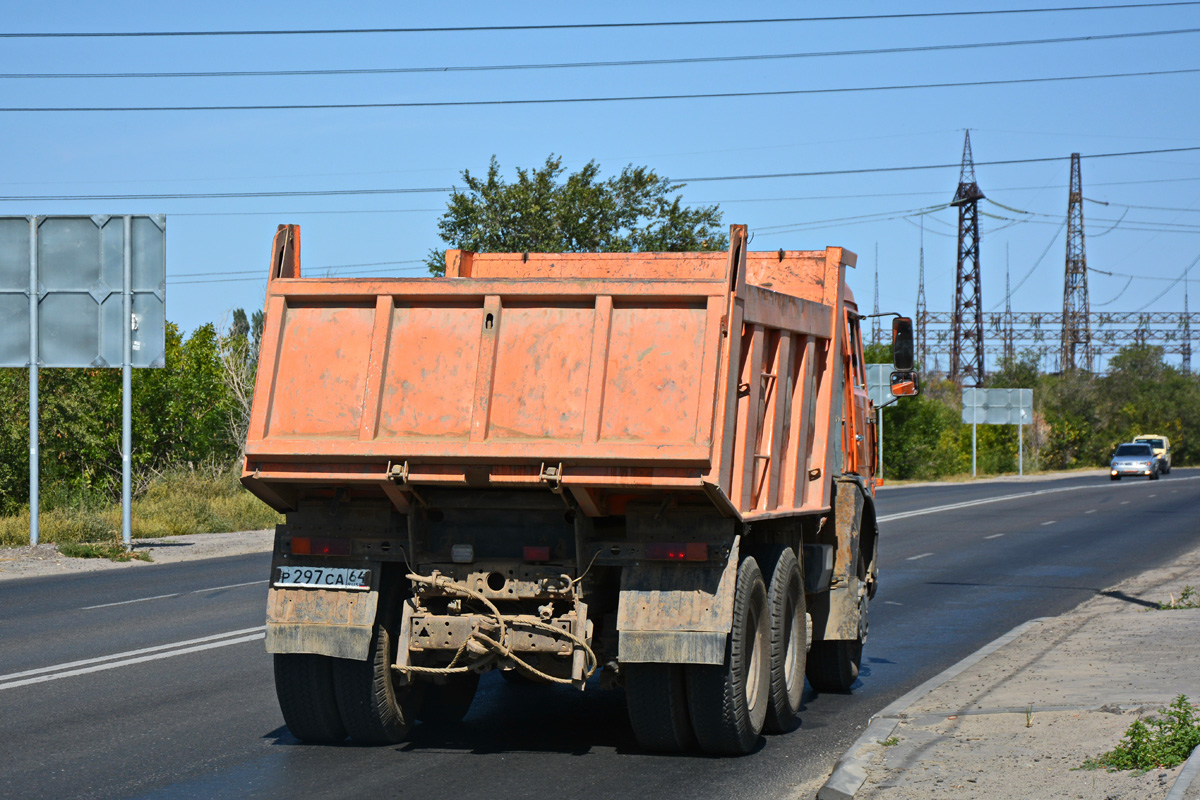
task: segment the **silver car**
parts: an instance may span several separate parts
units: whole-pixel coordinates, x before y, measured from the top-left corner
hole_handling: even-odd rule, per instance
[[[1119,446],[1115,452],[1110,465],[1110,474],[1111,480],[1118,480],[1123,476],[1144,476],[1151,480],[1158,480],[1161,466],[1160,461],[1149,444],[1141,443],[1126,443]]]

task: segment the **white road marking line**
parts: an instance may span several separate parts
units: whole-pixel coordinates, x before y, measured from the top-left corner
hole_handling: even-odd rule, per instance
[[[110,607],[181,596],[182,592],[174,593],[115,602],[89,606],[81,608],[80,610],[90,610]],[[188,593],[202,593],[221,590],[268,583],[267,579],[262,580],[205,588],[194,590]]]
[[[1094,490],[1101,489],[1109,491],[1121,490],[1106,484],[1098,484],[1055,488],[1033,491],[944,505],[881,516],[877,518],[877,522],[886,522],[906,518],[966,508],[981,505],[1048,494],[1086,490]],[[1200,480],[1200,476],[1190,476],[1174,479],[1175,483],[1185,481]]]
[[[1123,504],[1121,505],[1127,504],[1131,501],[1122,501],[1118,504]]]
[[[233,639],[227,639],[187,648],[180,649],[87,667],[75,670],[28,678],[0,684],[0,691],[13,688],[112,669],[212,649],[264,639],[266,632]]]
[[[181,647],[208,642],[220,639],[265,631],[265,626],[258,626],[253,628],[241,629],[213,635],[119,653],[110,655],[71,662],[15,673],[0,675],[0,682],[27,676],[88,665],[110,660],[141,655],[148,653],[161,651],[176,647]]]
[[[885,604],[897,606],[902,606],[903,604],[898,602],[892,601],[885,601],[884,600]]]
[[[79,610],[88,610],[111,607],[142,602],[179,596],[182,593],[172,593],[157,596],[147,597],[130,600],[101,604],[84,607]]]
[[[1089,514],[1096,513],[1097,509],[1090,509],[1084,512],[1085,514]]]
[[[1000,533],[999,533],[983,537],[986,539],[993,539],[1001,537],[1002,537],[1006,534]]]
[[[1040,524],[1043,526],[1051,525],[1056,523],[1058,521],[1054,520],[1049,520],[1051,521],[1046,521]]]
[[[929,552],[907,558],[906,560],[914,561],[920,559],[930,556],[934,555],[934,553]]]
[[[1148,495],[1149,498],[1153,498],[1157,496],[1157,494],[1152,494]]]
[[[268,579],[247,582],[206,588],[194,590],[190,593],[201,593],[220,590],[269,583]]]

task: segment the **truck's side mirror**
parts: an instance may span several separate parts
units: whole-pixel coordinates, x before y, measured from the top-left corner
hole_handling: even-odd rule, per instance
[[[898,371],[891,372],[890,379],[891,394],[896,397],[909,397],[919,395],[919,383],[918,374],[914,371]]]
[[[912,320],[906,317],[897,317],[892,320],[893,348],[893,363],[896,369],[902,371],[911,371],[914,366],[914,350]]]

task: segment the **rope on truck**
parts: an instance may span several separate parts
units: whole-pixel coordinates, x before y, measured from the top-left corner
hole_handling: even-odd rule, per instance
[[[509,658],[518,669],[540,680],[551,683],[571,685],[574,681],[551,675],[533,666],[517,655],[511,648],[503,643],[509,625],[524,625],[546,631],[559,638],[564,638],[583,650],[588,664],[584,677],[585,681],[592,676],[598,667],[598,659],[586,641],[572,632],[563,630],[542,621],[519,615],[504,614],[483,594],[457,584],[453,580],[441,575],[426,576],[410,573],[407,578],[416,583],[427,584],[450,594],[456,594],[479,601],[489,610],[484,617],[493,621],[499,629],[499,641],[477,630],[472,631],[460,646],[449,664],[445,667],[405,666],[393,665],[393,669],[405,674],[426,674],[437,675],[462,674],[479,668],[502,658]],[[469,665],[458,665],[460,661],[467,652],[471,641],[476,641],[489,651],[480,659]]]

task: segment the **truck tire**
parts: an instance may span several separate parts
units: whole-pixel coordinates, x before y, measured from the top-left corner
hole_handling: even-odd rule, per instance
[[[685,752],[695,747],[696,742],[688,709],[684,669],[683,665],[650,663],[622,664],[628,713],[635,737],[642,748],[662,752]]]
[[[836,693],[847,693],[857,679],[859,674],[863,644],[860,640],[827,640],[814,642],[808,654],[807,665],[807,677],[813,688],[819,692]]]
[[[445,684],[428,684],[423,687],[419,708],[416,718],[423,723],[437,727],[448,727],[460,723],[468,712],[476,694],[480,677],[477,672],[449,675]]]
[[[327,656],[308,654],[275,654],[273,658],[276,693],[286,725],[293,736],[306,743],[337,743],[343,741],[347,734],[339,712],[332,678],[332,659]]]
[[[396,639],[389,627],[377,621],[366,661],[343,659],[333,659],[333,678],[338,707],[347,732],[355,743],[367,745],[383,745],[399,743],[407,737],[413,723],[418,690],[425,687],[411,682],[403,686],[399,685],[397,673],[391,669],[396,653]]]
[[[794,550],[784,546],[773,560],[774,566],[767,588],[767,604],[770,621],[770,683],[769,702],[764,730],[769,733],[786,733],[795,727],[803,696],[809,636],[803,578]]]
[[[688,706],[697,740],[704,751],[712,754],[737,755],[749,753],[757,744],[765,722],[770,696],[770,627],[766,587],[756,560],[747,556],[739,566],[734,596],[732,625],[722,665],[689,664],[686,668]]]

